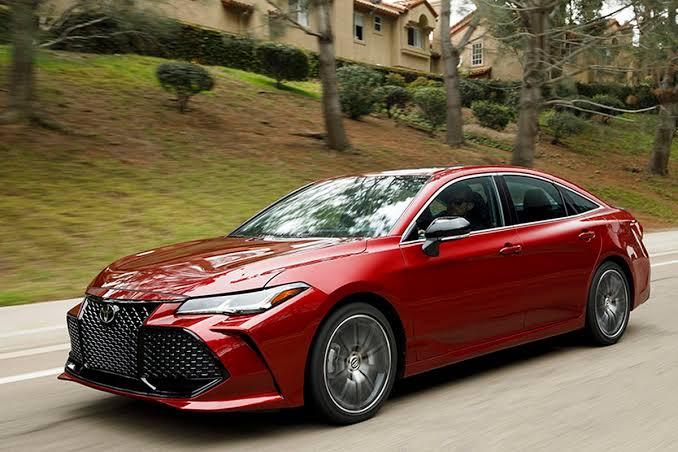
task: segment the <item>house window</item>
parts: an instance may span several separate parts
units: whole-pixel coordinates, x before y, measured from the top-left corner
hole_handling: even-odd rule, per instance
[[[296,21],[303,26],[309,26],[309,15],[308,10],[306,4],[303,0],[289,0],[289,5],[288,10],[292,18]]]
[[[354,38],[360,41],[364,41],[364,26],[363,15],[359,13],[354,13]]]
[[[423,44],[422,33],[421,29],[413,27],[407,27],[407,41],[409,46],[420,48],[423,48]]]
[[[482,41],[480,42],[473,43],[472,48],[472,65],[474,66],[478,66],[483,64],[483,45]]]
[[[374,18],[374,31],[380,33],[381,33],[382,29],[382,17],[377,15],[375,15]]]

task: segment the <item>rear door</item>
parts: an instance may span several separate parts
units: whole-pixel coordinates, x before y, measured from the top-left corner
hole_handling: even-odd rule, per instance
[[[505,189],[513,207],[518,239],[522,246],[521,265],[523,269],[522,280],[524,285],[521,291],[526,307],[525,328],[530,329],[549,324],[570,320],[582,315],[587,298],[589,280],[600,251],[603,222],[590,218],[596,216],[585,213],[600,207],[591,201],[588,210],[577,212],[564,197],[560,187],[546,179],[531,176],[506,174],[502,177]]]

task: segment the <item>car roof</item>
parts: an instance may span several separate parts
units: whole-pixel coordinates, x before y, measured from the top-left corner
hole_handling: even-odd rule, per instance
[[[510,171],[513,172],[523,172],[529,174],[545,175],[552,177],[551,175],[537,171],[520,167],[505,165],[459,165],[461,166],[424,168],[400,169],[376,172],[371,172],[355,174],[357,176],[428,176],[437,179],[456,174],[467,174]]]

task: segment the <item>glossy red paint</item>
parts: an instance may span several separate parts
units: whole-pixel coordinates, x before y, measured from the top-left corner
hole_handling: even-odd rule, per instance
[[[304,382],[309,350],[321,322],[337,305],[359,297],[389,312],[395,330],[402,332],[400,375],[407,376],[500,349],[584,327],[587,295],[594,271],[604,260],[616,260],[627,272],[632,285],[633,308],[649,299],[650,261],[641,239],[642,230],[629,213],[611,206],[567,181],[537,171],[508,167],[465,167],[430,171],[430,180],[404,213],[388,236],[371,239],[304,239],[284,241],[220,237],[163,247],[124,258],[104,269],[86,290],[89,295],[134,301],[165,301],[145,322],[146,326],[183,328],[194,333],[211,349],[231,375],[223,382],[192,399],[174,399],[127,392],[82,379],[68,370],[59,377],[102,390],[163,403],[180,409],[218,411],[293,407],[304,404]],[[441,244],[439,257],[423,254],[420,241],[404,242],[400,239],[433,194],[451,182],[468,176],[513,173],[542,177],[581,193],[596,201],[602,207],[584,214],[530,224],[511,225],[475,233],[466,238]],[[210,315],[176,315],[176,310],[186,298],[243,291],[301,281],[312,288],[261,314],[242,316]],[[78,306],[69,312],[77,314]]]

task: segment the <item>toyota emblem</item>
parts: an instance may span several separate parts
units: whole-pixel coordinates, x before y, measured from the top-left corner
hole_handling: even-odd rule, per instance
[[[116,315],[119,310],[118,306],[111,304],[104,304],[99,312],[99,318],[102,323],[106,324],[110,324],[114,320]]]

